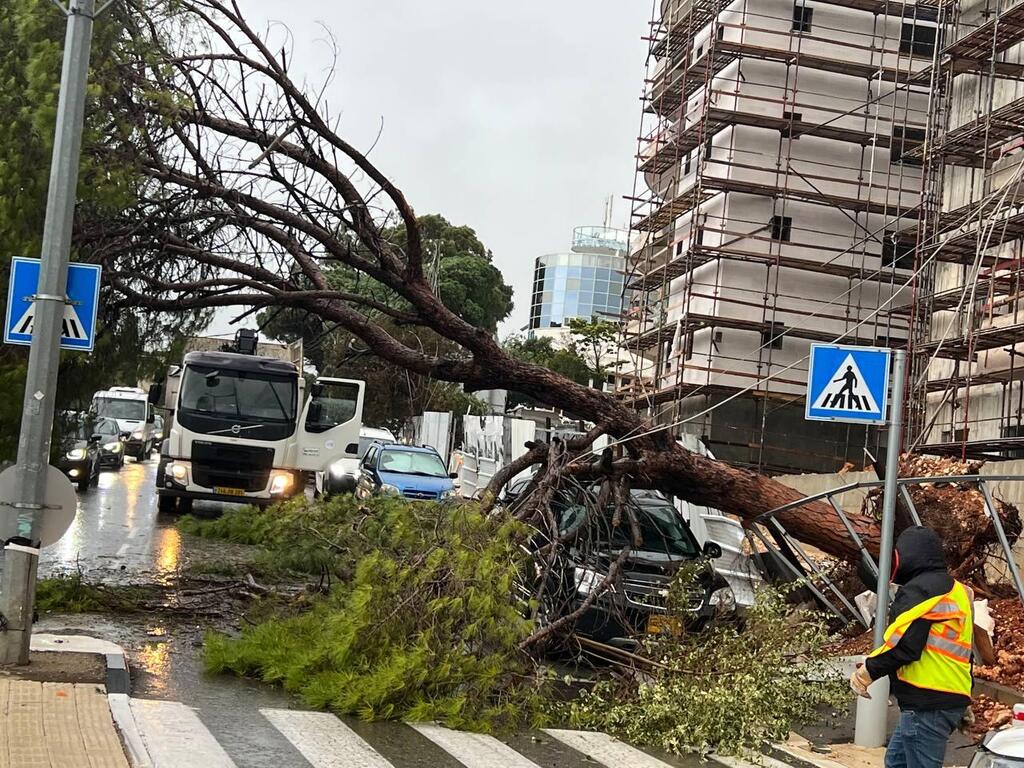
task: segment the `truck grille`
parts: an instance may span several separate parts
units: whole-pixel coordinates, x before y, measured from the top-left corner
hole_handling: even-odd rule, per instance
[[[274,459],[274,448],[236,445],[201,441],[192,441],[192,476],[195,484],[208,488],[220,487],[239,488],[248,492],[263,491],[267,486]]]

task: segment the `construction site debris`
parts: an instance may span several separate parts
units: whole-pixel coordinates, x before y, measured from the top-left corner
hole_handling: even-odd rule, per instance
[[[1024,606],[1017,598],[1011,599],[995,600],[990,603],[990,610],[995,619],[994,647],[996,659],[996,664],[989,666],[976,666],[974,672],[976,677],[1001,684],[1024,692]]]
[[[979,737],[984,736],[988,731],[1003,727],[1012,720],[1012,707],[992,699],[985,695],[979,695],[972,701],[972,709],[974,716],[974,721],[971,727],[971,733]]]

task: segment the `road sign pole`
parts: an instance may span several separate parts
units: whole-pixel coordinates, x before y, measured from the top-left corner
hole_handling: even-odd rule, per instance
[[[20,535],[30,540],[31,545],[6,545],[0,597],[0,610],[7,625],[0,635],[0,665],[28,664],[38,557],[37,530],[47,476],[54,411],[65,295],[80,158],[95,0],[69,0],[61,82],[43,236],[41,272],[35,302],[36,310],[26,383],[23,415],[19,439],[14,500],[15,514],[9,514],[4,526],[4,539]]]
[[[888,433],[877,587],[876,586],[877,604],[874,628],[874,648],[883,645],[889,605],[889,590],[893,556],[895,514],[898,491],[897,483],[903,422],[905,376],[906,372],[906,350],[895,350],[893,370],[890,425]],[[883,746],[886,742],[888,699],[888,679],[877,681],[871,688],[872,699],[858,698],[855,737],[855,743],[860,746],[875,747]]]

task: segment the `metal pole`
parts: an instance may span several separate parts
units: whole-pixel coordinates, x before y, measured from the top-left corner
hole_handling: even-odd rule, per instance
[[[1011,546],[1008,540],[1003,526],[989,489],[985,480],[981,480],[978,484],[982,492],[987,511],[992,520],[995,529],[1016,589],[1020,599],[1024,602],[1024,581],[1017,566]]]
[[[43,236],[39,284],[33,302],[37,302],[26,382],[24,406],[18,449],[15,490],[16,534],[30,539],[30,546],[6,546],[0,593],[0,609],[6,622],[6,631],[0,633],[0,665],[28,664],[38,556],[37,529],[44,496],[53,422],[60,350],[59,343],[66,299],[65,295],[79,167],[95,0],[69,0],[61,82]],[[10,531],[15,521],[8,521],[5,528]]]
[[[903,419],[903,408],[906,362],[906,350],[895,350],[892,384],[891,415],[888,436],[877,585],[876,589],[877,603],[874,630],[874,648],[880,647],[884,641],[884,632],[886,627],[889,601],[889,589],[893,555],[895,513],[898,490],[898,475]],[[888,679],[883,679],[871,685],[871,700],[858,699],[855,738],[855,745],[874,747],[886,744],[886,724],[888,701]]]

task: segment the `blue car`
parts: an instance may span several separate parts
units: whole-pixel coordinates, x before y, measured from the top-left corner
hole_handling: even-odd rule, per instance
[[[392,495],[414,500],[444,500],[454,496],[454,484],[441,457],[432,447],[374,443],[368,449],[361,462],[355,495],[359,498],[368,498],[375,495]]]

